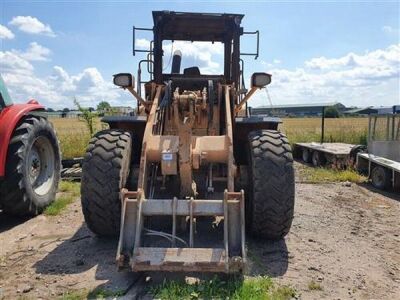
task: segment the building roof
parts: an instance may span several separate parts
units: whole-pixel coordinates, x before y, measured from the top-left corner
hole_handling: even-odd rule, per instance
[[[369,107],[359,108],[355,108],[348,110],[347,110],[343,113],[348,114],[356,114],[366,112],[370,112],[374,113],[378,111],[371,106]]]
[[[293,108],[301,108],[320,107],[338,106],[336,105],[344,106],[339,102],[326,102],[324,103],[313,103],[293,104],[280,105],[266,106],[262,106],[252,108],[254,109],[274,109]]]

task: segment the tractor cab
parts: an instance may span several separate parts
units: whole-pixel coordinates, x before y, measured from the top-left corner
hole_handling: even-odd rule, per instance
[[[12,101],[7,89],[3,80],[2,76],[0,74],[0,112],[4,107],[9,106],[12,104]]]

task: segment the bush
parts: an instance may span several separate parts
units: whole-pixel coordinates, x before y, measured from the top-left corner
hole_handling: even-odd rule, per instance
[[[325,117],[328,118],[339,118],[340,116],[340,114],[337,108],[333,106],[329,106],[331,107],[326,107],[325,110]]]

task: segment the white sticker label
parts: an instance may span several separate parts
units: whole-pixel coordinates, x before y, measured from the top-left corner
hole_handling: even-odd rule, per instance
[[[162,153],[162,160],[167,161],[172,161],[173,159],[173,154],[171,153]]]

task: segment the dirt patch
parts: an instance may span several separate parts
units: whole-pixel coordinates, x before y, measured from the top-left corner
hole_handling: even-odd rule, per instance
[[[279,282],[295,287],[302,299],[316,299],[321,298],[394,299],[400,295],[400,197],[390,193],[382,194],[365,186],[353,184],[315,184],[297,183],[295,217],[291,231],[285,240],[269,243],[248,239],[248,253],[250,260],[250,276],[262,274],[273,277]],[[97,239],[87,228],[84,223],[78,199],[59,216],[52,217],[43,215],[29,220],[20,220],[12,219],[0,214],[0,298],[16,298],[20,297],[50,299],[60,297],[68,291],[102,289],[135,295],[134,291],[139,281],[139,276],[129,272],[117,272],[115,264],[117,241]]]

